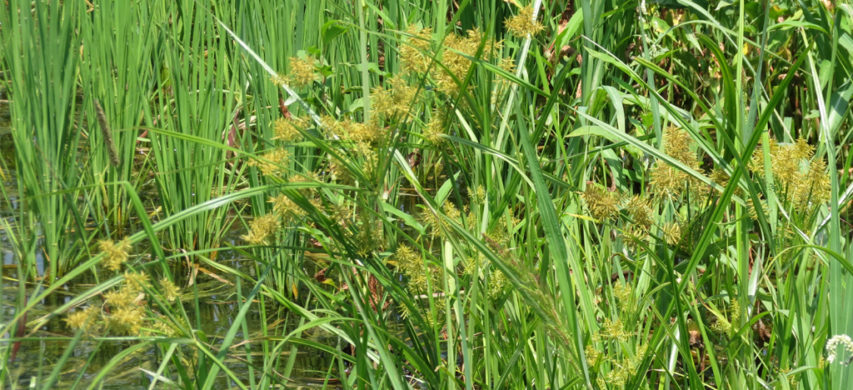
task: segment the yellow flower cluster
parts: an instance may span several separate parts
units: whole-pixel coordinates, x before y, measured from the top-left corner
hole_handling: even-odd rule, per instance
[[[423,134],[425,140],[434,145],[440,145],[444,140],[443,136],[445,133],[445,115],[438,110],[435,110],[426,124]]]
[[[621,359],[617,360],[610,360],[613,367],[604,378],[599,378],[599,381],[603,381],[606,385],[601,388],[620,388],[626,385],[627,383],[636,372],[640,365],[643,356],[647,347],[644,343],[638,347],[636,353],[631,356],[625,356]]]
[[[441,216],[436,213],[434,213],[430,210],[425,210],[421,215],[421,219],[430,230],[431,237],[442,236],[449,232],[450,226],[443,220]],[[456,221],[457,223],[461,223],[461,213],[450,201],[446,201],[441,208],[446,218]]]
[[[648,229],[653,223],[653,212],[650,199],[648,199],[638,195],[634,195],[628,202],[625,208],[633,223],[643,228]]]
[[[250,161],[248,165],[258,167],[264,175],[270,176],[283,174],[286,170],[289,162],[289,154],[286,149],[279,148],[268,152],[260,156],[260,159]]]
[[[372,176],[379,166],[379,155],[377,151],[378,144],[386,139],[386,131],[378,122],[373,120],[368,123],[363,123],[348,119],[336,120],[328,115],[320,119],[324,129],[332,138],[337,137],[345,142],[345,153],[354,158],[349,161],[360,163],[362,172],[368,176]],[[352,173],[346,165],[338,161],[332,161],[330,168],[333,178],[340,182],[347,182],[353,179]]]
[[[420,74],[426,73],[432,61],[430,46],[431,48],[432,32],[431,28],[420,29],[414,25],[410,25],[407,29],[406,33],[408,37],[400,47],[400,52],[401,66],[404,72]]]
[[[65,319],[66,324],[71,328],[76,330],[81,329],[85,332],[89,333],[98,327],[97,320],[100,313],[96,306],[89,306],[82,310],[79,310],[67,315]]]
[[[279,194],[268,198],[268,202],[273,205],[273,213],[283,219],[298,218],[305,216],[306,214],[304,210],[294,202],[286,194]]]
[[[469,30],[464,36],[451,33],[445,37],[439,50],[433,53],[431,49],[431,30],[410,26],[407,33],[410,37],[400,49],[401,67],[407,73],[411,73],[422,76],[428,73],[434,79],[437,90],[451,96],[455,96],[459,91],[459,84],[467,75],[472,64],[470,58],[476,56],[481,44],[486,42],[482,33],[477,29]],[[492,42],[493,47],[498,50],[501,46],[501,42]],[[434,56],[441,66],[436,65],[430,66]]]
[[[134,335],[138,335],[141,327],[145,319],[145,309],[143,303],[145,296],[144,289],[148,287],[148,275],[143,273],[127,272],[125,275],[125,281],[120,289],[111,291],[104,294],[105,303],[109,308],[109,314],[104,316],[104,319],[108,329],[116,334]]]
[[[166,278],[162,278],[159,283],[161,288],[162,295],[169,303],[173,302],[179,298],[181,294],[180,288],[176,285],[170,280]]]
[[[514,35],[518,37],[523,38],[528,35],[526,34],[535,35],[544,30],[544,26],[533,18],[534,9],[530,4],[520,9],[516,15],[507,19],[505,23],[506,28]]]
[[[295,117],[289,118],[281,117],[274,122],[273,128],[274,134],[273,139],[288,142],[295,142],[301,140],[302,136],[300,129],[306,127],[306,121]]]
[[[374,87],[371,93],[372,104],[371,108],[379,115],[388,118],[397,115],[409,115],[410,107],[416,104],[418,99],[416,87],[409,86],[405,79],[398,74],[387,80],[388,89],[381,86]]]
[[[634,308],[634,291],[631,286],[626,282],[622,282],[620,281],[613,286],[613,296],[620,310],[624,314],[630,314]]]
[[[140,305],[134,305],[132,306],[125,306],[117,307],[111,311],[111,313],[107,319],[107,325],[110,330],[116,334],[137,335],[139,334],[143,323],[145,313],[144,308]]]
[[[321,120],[323,126],[326,131],[343,139],[354,142],[358,144],[373,145],[384,139],[385,134],[383,130],[378,127],[375,123],[363,123],[354,121],[349,119],[337,120],[328,116],[324,116]]]
[[[145,305],[145,290],[151,287],[148,274],[143,272],[134,272],[128,271],[124,273],[124,280],[120,288],[103,293],[103,309],[96,305],[91,305],[83,309],[67,314],[65,321],[69,328],[80,330],[90,334],[104,331],[117,335],[141,335],[143,326],[152,326],[151,319],[147,317]],[[176,301],[180,294],[180,288],[164,277],[160,282],[163,297],[170,302]],[[158,323],[155,319],[153,326],[157,328]]]
[[[131,245],[129,238],[125,238],[117,243],[112,240],[101,240],[98,244],[100,251],[104,254],[105,258],[103,261],[106,268],[112,271],[118,271],[128,258]]]
[[[276,214],[268,214],[256,218],[251,222],[249,232],[245,235],[241,236],[241,238],[251,244],[265,244],[271,236],[279,229],[280,225],[279,219]]]
[[[619,210],[621,203],[621,198],[619,194],[615,192],[611,192],[592,183],[588,183],[585,190],[581,196],[591,216],[599,221],[603,221],[616,215]]]
[[[783,194],[785,199],[794,209],[805,210],[828,201],[830,197],[830,179],[826,169],[826,162],[822,159],[814,159],[814,148],[801,138],[792,144],[781,145],[771,138],[769,145],[769,153],[771,161],[771,171],[776,183],[777,189]],[[764,161],[762,148],[757,148],[751,159],[749,169],[756,173],[763,172]]]
[[[475,57],[483,39],[482,33],[477,29],[468,30],[467,36],[462,36],[454,34],[449,34],[445,39],[443,44],[445,49],[441,57],[441,63],[446,69],[436,69],[432,76],[435,79],[436,89],[450,96],[454,96],[458,94],[459,90],[459,82],[462,82],[468,73],[472,64],[470,57]]]
[[[689,187],[692,191],[696,191],[696,195],[701,195],[707,191],[707,186],[685,172],[665,162],[658,161],[652,170],[650,182],[657,196],[679,197]],[[701,172],[701,163],[695,152],[691,150],[692,140],[687,132],[671,126],[664,133],[664,151],[671,157],[679,161],[688,167]]]
[[[125,282],[129,290],[136,292],[141,292],[149,286],[149,277],[147,273],[126,271],[124,274]]]
[[[302,87],[310,85],[318,78],[315,72],[316,63],[317,61],[312,57],[301,58],[295,57],[289,58],[290,71],[287,79],[290,85],[296,87]]]
[[[661,227],[661,231],[664,239],[668,244],[672,246],[676,246],[680,243],[682,238],[682,234],[681,225],[676,222],[670,222],[665,224]]]
[[[438,267],[431,265],[429,267],[424,259],[410,247],[404,244],[398,247],[390,263],[396,267],[398,271],[406,277],[409,289],[415,293],[422,293],[428,291],[428,286],[432,286],[433,290],[438,288],[438,276],[439,272]]]

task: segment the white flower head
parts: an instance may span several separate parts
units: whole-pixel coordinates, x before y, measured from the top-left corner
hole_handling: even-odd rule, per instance
[[[845,334],[841,334],[839,335],[835,335],[828,340],[826,344],[827,362],[831,364],[837,359],[837,350],[839,346],[844,347],[848,354],[853,354],[853,340],[851,340],[851,337]],[[839,362],[843,365],[847,365],[850,363],[850,359]]]

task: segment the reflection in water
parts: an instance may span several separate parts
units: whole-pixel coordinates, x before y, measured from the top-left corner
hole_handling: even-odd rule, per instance
[[[33,386],[40,388],[41,383],[33,383],[38,378],[47,378],[72,341],[75,333],[68,328],[60,316],[55,316],[35,334],[25,334],[26,340],[21,341],[14,360],[9,366],[14,382],[23,387]],[[119,337],[102,337],[98,338],[85,338],[77,342],[63,367],[57,387],[65,388],[86,386],[94,380],[99,371],[108,365],[115,356],[140,342]],[[162,341],[136,351],[128,356],[111,369],[105,383],[110,388],[147,388],[152,381],[148,373],[156,372],[171,341]],[[196,315],[207,340],[214,351],[233,323],[233,319],[239,310],[237,302],[219,298],[227,297],[232,300],[235,294],[223,291],[221,295],[210,296],[204,299],[196,312],[191,301],[185,303],[185,309],[192,320],[196,322]],[[258,370],[263,370],[263,349],[260,342],[263,338],[259,324],[262,318],[254,305],[245,318],[248,325],[248,339],[253,340],[248,351],[245,347],[233,348],[226,360],[227,367],[243,380],[248,380],[248,360]],[[299,353],[291,380],[293,385],[310,385],[314,378],[322,377],[332,362],[328,356],[310,349]],[[80,284],[74,288],[58,292],[62,298],[51,304],[37,305],[27,317],[29,321],[50,313],[66,301],[92,286]],[[18,289],[8,278],[2,286],[2,320],[8,320],[15,315]],[[193,366],[199,363],[197,353],[188,339],[179,340],[182,356],[167,363],[171,367],[179,361],[189,373],[200,371]],[[336,341],[331,335],[321,331],[309,330],[302,337],[313,342],[335,345]],[[267,328],[268,334],[282,336],[288,334],[298,324],[293,320],[291,327]],[[225,374],[221,376],[216,388],[223,388],[227,386]],[[0,352],[14,344],[0,339]],[[240,343],[247,338],[241,331],[237,335],[234,343]],[[282,356],[286,356],[288,348],[284,348]],[[33,290],[27,289],[28,299]],[[202,284],[201,288],[211,288]]]

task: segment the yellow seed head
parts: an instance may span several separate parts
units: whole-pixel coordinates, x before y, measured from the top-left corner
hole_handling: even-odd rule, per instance
[[[678,197],[684,190],[689,177],[686,173],[665,163],[657,162],[650,172],[650,184],[654,190],[656,196],[663,196]]]
[[[84,309],[76,311],[67,315],[65,319],[66,324],[72,329],[76,330],[81,329],[86,332],[93,331],[97,326],[96,320],[98,316],[99,312],[98,308],[94,306],[89,306]]]
[[[818,204],[822,204],[828,202],[831,196],[831,180],[826,170],[826,162],[822,159],[812,161],[809,165],[808,178],[809,185],[808,186],[811,190],[811,202]]]
[[[250,228],[248,234],[241,236],[241,238],[249,243],[258,245],[267,243],[267,240],[280,228],[280,223],[277,214],[268,214],[255,218],[250,224]]]
[[[532,6],[528,5],[519,10],[518,14],[507,19],[505,23],[506,28],[514,35],[521,38],[525,38],[527,34],[536,35],[544,29],[544,26],[533,18],[534,10]]]
[[[277,86],[281,86],[283,84],[288,84],[289,82],[288,78],[285,76],[280,74],[276,74],[270,77],[270,81]]]
[[[636,224],[629,224],[622,230],[621,235],[624,245],[628,248],[636,250],[636,249],[640,248],[639,244],[646,241],[649,236],[649,231],[647,227],[640,226]]]
[[[151,326],[151,330],[154,332],[148,332],[147,335],[154,336],[177,337],[182,336],[180,329],[173,325],[170,319],[162,315],[158,315],[157,318],[152,321]]]
[[[301,58],[293,57],[289,59],[290,69],[288,80],[293,87],[302,87],[310,85],[318,78],[315,72],[316,60],[311,57]]]
[[[263,154],[259,159],[250,161],[248,165],[258,167],[263,174],[268,176],[285,174],[289,161],[289,154],[285,149],[279,148]]]
[[[633,307],[633,297],[634,299],[633,291],[631,287],[628,283],[620,281],[613,286],[613,296],[622,312],[629,312]]]
[[[438,67],[434,67],[432,76],[435,80],[437,90],[451,96],[458,94],[460,85],[456,82],[457,78],[461,83],[467,75],[471,67],[472,63],[469,57],[474,57],[477,53],[483,38],[483,34],[477,29],[472,29],[464,36],[457,35],[452,33],[445,38],[443,45],[445,49],[441,55],[441,64],[447,69],[441,69]]]
[[[602,325],[600,333],[600,336],[605,339],[623,341],[627,340],[630,334],[624,330],[624,325],[620,318],[615,320],[616,321],[611,321],[611,319],[607,318]]]
[[[707,187],[698,180],[681,170],[670,165],[665,162],[659,161],[652,170],[650,183],[655,190],[655,196],[679,197],[688,186],[700,196],[706,193]],[[664,133],[664,151],[671,157],[699,172],[701,163],[697,155],[691,148],[693,143],[689,134],[685,131],[671,126]]]
[[[430,143],[434,145],[440,145],[444,140],[445,127],[444,122],[444,115],[435,111],[427,123],[423,131],[424,138]]]
[[[135,305],[144,298],[144,294],[125,284],[122,288],[110,291],[104,294],[105,303],[112,308],[115,308],[127,306],[133,306]]]
[[[308,214],[301,207],[294,202],[285,194],[279,194],[269,198],[267,201],[273,205],[273,212],[281,218],[285,219],[296,218],[300,218]]]
[[[634,223],[645,228],[649,228],[653,222],[653,212],[651,206],[651,201],[648,199],[635,194],[628,202],[626,206],[628,214]]]
[[[397,115],[407,115],[411,112],[410,107],[418,103],[417,88],[409,85],[401,76],[395,75],[387,81],[388,89],[381,86],[373,88],[371,97],[372,101],[372,109],[378,114],[387,118]]]
[[[406,32],[408,37],[400,47],[400,52],[401,66],[404,72],[420,74],[426,73],[432,60],[431,57],[431,49],[432,31],[430,28],[420,29],[413,25],[409,25]]]
[[[680,224],[673,222],[667,223],[661,228],[665,241],[672,246],[677,246],[681,239],[682,235],[681,228]]]
[[[166,278],[162,278],[159,283],[161,288],[162,295],[169,303],[173,302],[181,296],[180,288],[176,285],[170,280]]]
[[[112,271],[118,271],[125,262],[127,261],[131,247],[129,238],[125,238],[117,243],[108,239],[99,241],[98,245],[105,258],[103,262],[106,268]]]
[[[329,116],[324,116],[321,120],[324,130],[331,135],[337,136],[344,140],[351,141],[357,144],[362,144],[367,148],[377,143],[383,139],[385,135],[384,130],[375,123],[363,123],[354,121],[349,119],[337,120]]]
[[[281,117],[274,122],[273,131],[274,129],[274,135],[273,139],[288,142],[296,142],[302,139],[302,134],[299,130],[306,125],[306,121],[295,117],[287,118]]]
[[[493,269],[493,271],[489,273],[489,280],[488,291],[490,299],[495,299],[499,297],[503,292],[508,283],[508,282],[504,273],[500,271]]]
[[[144,308],[141,306],[124,306],[113,309],[107,319],[107,324],[110,330],[117,334],[134,335],[138,335],[144,320],[145,312]]]
[[[409,290],[419,293],[427,290],[428,285],[432,284],[434,289],[437,285],[437,280],[438,270],[433,267],[428,267],[424,259],[409,246],[403,244],[398,247],[390,263],[395,266],[398,271],[406,277]]]
[[[592,344],[588,344],[585,348],[585,352],[584,353],[588,366],[591,367],[595,366],[601,356],[601,352]],[[606,388],[606,385],[602,387],[602,388]]]
[[[149,278],[148,274],[141,272],[134,272],[126,271],[124,274],[125,281],[125,285],[128,290],[136,295],[143,292],[145,288],[149,287]]]
[[[591,216],[599,221],[603,221],[612,217],[618,212],[621,201],[618,195],[596,185],[589,183],[581,196]]]
[[[830,188],[830,179],[826,171],[826,162],[822,159],[812,160],[814,155],[814,148],[804,138],[799,138],[792,144],[781,145],[771,138],[769,145],[769,151],[771,162],[771,171],[779,191],[784,194],[784,198],[795,210],[807,210],[814,206],[825,203],[829,200]],[[752,172],[760,174],[764,172],[764,163],[763,150],[757,148],[750,161],[749,167]]]
[[[448,218],[459,223],[461,214],[459,210],[455,206],[452,202],[447,201],[442,205],[442,210],[447,217]]]

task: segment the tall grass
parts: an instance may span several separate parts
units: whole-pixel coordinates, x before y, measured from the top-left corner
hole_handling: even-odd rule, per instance
[[[123,187],[110,184],[122,181],[132,182],[135,188],[143,188],[151,161],[135,151],[142,151],[147,145],[140,142],[139,136],[143,134],[142,123],[150,124],[151,116],[150,97],[156,86],[157,81],[152,59],[155,52],[157,25],[150,20],[155,16],[148,6],[141,4],[134,4],[127,7],[106,3],[100,5],[95,12],[87,13],[81,24],[82,54],[79,80],[84,97],[83,107],[87,115],[85,132],[88,136],[87,149],[91,157],[87,161],[92,177],[91,181],[100,185],[92,194],[94,218],[103,223],[105,230],[118,237],[125,236],[131,212],[130,205]]]
[[[85,183],[80,182],[80,167],[77,163],[82,134],[74,127],[79,118],[75,115],[76,83],[79,58],[75,51],[80,45],[80,37],[73,31],[78,28],[81,2],[70,2],[63,8],[40,3],[33,5],[31,12],[16,12],[19,4],[13,3],[2,12],[3,45],[12,123],[17,183],[22,202],[16,220],[22,268],[19,275],[26,279],[41,277],[48,283],[69,271],[81,254],[81,243],[86,243],[85,222],[89,214],[77,199],[84,193]],[[36,258],[44,259],[45,266],[42,271],[35,270]]]
[[[122,381],[118,372],[144,352],[154,362],[132,370],[148,388],[264,388],[301,385],[311,376],[319,386],[357,388],[847,388],[851,346],[831,347],[852,333],[847,300],[853,250],[850,244],[851,161],[849,112],[853,7],[816,1],[768,3],[620,2],[385,2],[263,1],[251,3],[224,1],[137,2],[127,7],[79,2],[12,3],[2,15],[3,73],[10,92],[20,208],[4,225],[18,261],[15,311],[2,322],[4,358],[58,333],[66,346],[48,355],[57,368],[32,375],[30,385],[100,386]],[[227,325],[211,332],[207,310],[221,300],[230,302]],[[78,375],[66,374],[80,344],[97,343]],[[35,270],[40,252],[49,262],[49,282],[29,290],[24,282],[41,282]],[[41,302],[67,288],[81,288],[74,297],[40,311]],[[0,369],[3,385],[25,383],[13,364]],[[311,355],[321,357],[312,368],[302,365]],[[118,350],[101,366],[94,358]],[[79,284],[89,273],[96,276],[94,284]],[[153,179],[156,196],[144,192]]]

